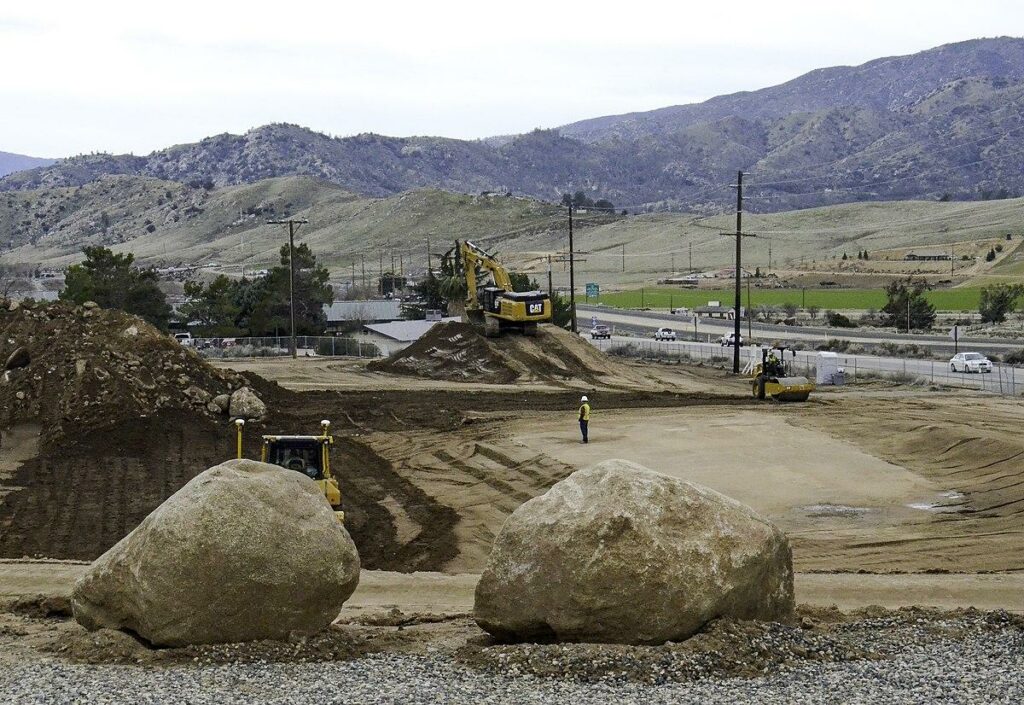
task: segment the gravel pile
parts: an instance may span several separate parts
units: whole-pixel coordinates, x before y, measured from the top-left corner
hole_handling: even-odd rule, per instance
[[[970,612],[938,615],[909,611],[835,625],[831,632],[836,642],[859,643],[861,651],[879,656],[846,661],[805,660],[783,665],[770,675],[751,678],[700,677],[686,683],[647,684],[609,672],[597,679],[569,671],[544,677],[510,669],[502,674],[461,666],[444,653],[426,656],[379,654],[342,662],[304,663],[273,663],[262,660],[226,664],[164,667],[94,666],[19,660],[0,670],[0,701],[12,703],[227,703],[544,703],[644,703],[779,703],[880,702],[890,705],[905,703],[1018,703],[1024,700],[1024,624],[1004,614]],[[601,646],[577,645],[565,649],[600,650]]]

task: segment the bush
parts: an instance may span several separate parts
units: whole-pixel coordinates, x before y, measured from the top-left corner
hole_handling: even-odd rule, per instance
[[[815,349],[819,351],[824,351],[844,353],[848,352],[851,345],[850,341],[843,339],[828,339],[824,344],[818,345]]]
[[[847,328],[856,328],[857,324],[855,323],[846,316],[840,313],[832,311],[826,311],[826,320],[828,325],[832,327]]]
[[[1003,362],[1013,365],[1024,365],[1024,349],[1017,350],[1007,353],[1003,358]]]

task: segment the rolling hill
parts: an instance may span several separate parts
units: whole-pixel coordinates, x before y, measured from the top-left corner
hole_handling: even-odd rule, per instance
[[[884,58],[855,67],[818,69],[781,85],[643,113],[603,117],[502,139],[469,141],[433,137],[391,137],[369,134],[338,139],[290,124],[266,125],[242,135],[223,134],[141,156],[100,154],[75,157],[0,178],[0,191],[83,186],[107,175],[140,176],[183,183],[231,186],[284,176],[306,176],[330,182],[361,196],[384,197],[414,189],[437,188],[465,193],[512,192],[552,202],[566,192],[583,189],[594,198],[608,198],[631,213],[678,209],[710,214],[728,208],[736,170],[748,171],[749,194],[764,212],[850,202],[913,199],[982,200],[1024,194],[1024,172],[1019,167],[1024,146],[1024,38],[994,38],[951,44],[908,56]]]
[[[99,244],[134,253],[142,263],[161,266],[208,264],[227,272],[252,271],[276,263],[284,229],[264,221],[291,215],[311,221],[299,228],[298,241],[308,243],[338,278],[391,268],[391,259],[407,273],[420,274],[425,270],[428,242],[434,260],[457,238],[468,238],[495,252],[509,265],[544,276],[549,254],[555,258],[556,280],[563,279],[557,253],[567,251],[566,209],[525,197],[467,195],[426,188],[383,198],[361,197],[330,183],[303,177],[282,177],[249,184],[209,189],[138,176],[107,176],[80,187],[66,187],[0,194],[0,231],[13,232],[13,241],[0,255],[0,265],[25,263],[62,266],[81,259],[81,246]],[[748,213],[747,227],[759,236],[745,241],[744,266],[775,269],[800,269],[816,260],[823,269],[856,271],[855,262],[843,263],[841,257],[866,249],[873,253],[896,248],[947,248],[955,242],[957,255],[973,254],[1011,232],[1020,242],[1022,198],[980,202],[939,202],[917,201],[859,203],[775,213]],[[710,270],[732,264],[733,240],[720,234],[733,228],[732,216],[667,213],[631,215],[580,213],[575,220],[579,277],[609,286],[647,283],[691,267]]]

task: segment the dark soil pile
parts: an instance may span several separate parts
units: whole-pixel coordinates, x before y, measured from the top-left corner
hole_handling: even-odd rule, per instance
[[[498,338],[486,338],[478,328],[466,323],[448,322],[435,325],[420,339],[385,360],[369,363],[368,370],[415,376],[438,380],[503,384],[515,382],[581,382],[611,386],[626,385],[635,381],[636,374],[617,361],[609,358],[578,336],[554,326],[540,326],[536,336],[508,334]]]
[[[9,304],[0,308],[0,364],[7,360],[0,382],[0,428],[31,421],[44,427],[43,446],[53,445],[84,432],[134,423],[165,410],[180,410],[213,418],[221,413],[207,408],[214,396],[230,392],[245,383],[239,375],[214,369],[193,352],[138,318],[120,311],[58,303],[36,306]]]
[[[139,319],[119,311],[60,304],[0,308],[0,367],[12,356],[12,369],[0,372],[0,432],[19,424],[40,428],[39,453],[22,464],[4,484],[12,490],[0,496],[0,557],[19,558],[24,556],[93,560],[116,543],[173,493],[199,473],[235,455],[235,431],[226,414],[208,407],[213,396],[249,385],[268,406],[267,417],[246,424],[244,457],[259,458],[262,433],[319,433],[321,418],[333,419],[336,434],[401,425],[397,414],[364,393],[349,398],[291,392],[261,378],[215,369],[196,354]],[[454,510],[438,503],[396,473],[389,463],[356,439],[338,437],[333,456],[342,490],[347,525],[366,568],[398,570],[437,570],[456,553],[452,528],[459,518]],[[433,530],[411,542],[400,542],[389,513],[381,504],[390,498],[401,503],[414,519]],[[461,413],[423,409],[423,420],[447,429],[462,423]]]
[[[471,381],[500,384],[513,382],[521,375],[522,370],[512,368],[507,360],[493,348],[489,341],[470,324],[455,322],[445,322],[433,326],[425,335],[403,350],[382,361],[371,362],[368,366],[369,370],[452,381]]]

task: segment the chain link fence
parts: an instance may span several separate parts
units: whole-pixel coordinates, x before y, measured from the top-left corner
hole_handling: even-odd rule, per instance
[[[1024,391],[1024,368],[994,362],[992,373],[967,373],[953,371],[948,361],[836,353],[830,361],[838,365],[846,381],[881,379],[911,384],[932,384],[981,390],[1014,397]],[[732,367],[733,348],[715,343],[681,341],[673,342],[658,341],[640,338],[633,339],[621,338],[614,340],[603,339],[593,340],[588,337],[589,342],[603,351],[627,357],[650,358],[671,361],[687,361]],[[785,361],[794,373],[815,380],[820,354],[816,351],[796,351],[786,350]],[[757,346],[740,347],[740,368],[745,369],[761,361],[761,348]]]
[[[266,337],[210,338],[193,338],[182,342],[185,346],[193,347],[202,357],[215,358],[248,357],[282,357],[291,355],[291,338],[287,335]],[[367,358],[381,357],[382,353],[376,345],[349,337],[335,336],[296,336],[297,355],[304,357],[325,356],[341,356]]]

